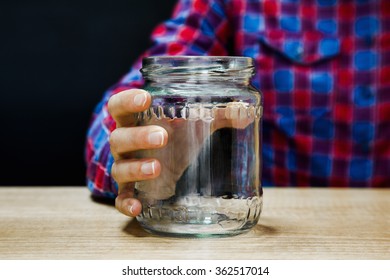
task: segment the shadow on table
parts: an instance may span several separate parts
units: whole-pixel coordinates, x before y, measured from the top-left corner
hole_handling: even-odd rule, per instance
[[[149,237],[153,236],[153,235],[145,231],[134,217],[133,219],[131,219],[123,229],[123,231],[127,234],[131,235],[135,237]]]
[[[279,234],[279,230],[275,227],[262,224],[257,224],[252,230],[256,236],[257,235],[268,236],[277,235]]]

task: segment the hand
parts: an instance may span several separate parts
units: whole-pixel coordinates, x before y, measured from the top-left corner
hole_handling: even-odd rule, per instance
[[[112,96],[108,103],[108,111],[116,122],[116,129],[110,134],[110,148],[115,161],[112,167],[111,174],[119,186],[118,195],[115,201],[116,208],[122,213],[129,216],[134,217],[140,213],[142,209],[141,203],[137,200],[133,198],[134,190],[134,182],[151,179],[159,176],[161,169],[161,164],[156,158],[149,158],[135,159],[133,153],[138,150],[160,148],[166,145],[168,140],[168,133],[164,128],[155,125],[135,127],[135,113],[145,111],[151,105],[151,97],[146,91],[138,89],[131,89],[119,93]]]
[[[151,97],[145,90],[134,89],[121,92],[111,97],[108,104],[108,110],[116,122],[117,128],[111,133],[110,140],[111,151],[115,161],[112,167],[111,174],[118,184],[119,188],[115,204],[117,209],[124,214],[133,217],[138,215],[142,209],[142,205],[138,200],[133,198],[134,192],[134,182],[153,179],[159,176],[163,168],[164,172],[159,180],[149,181],[148,187],[144,191],[148,192],[151,197],[157,199],[166,199],[174,194],[176,183],[188,166],[196,157],[206,138],[212,133],[221,128],[228,127],[243,129],[254,121],[254,111],[248,117],[248,106],[241,102],[234,102],[228,103],[226,108],[213,108],[214,119],[206,130],[210,132],[203,132],[205,124],[201,121],[189,122],[182,119],[166,120],[161,120],[155,123],[151,122],[146,126],[135,127],[135,114],[147,110],[151,103]],[[166,146],[168,142],[168,135],[174,135],[170,140],[167,149],[159,149],[150,156],[148,151]],[[145,150],[140,159],[136,159],[135,153],[140,150]],[[253,110],[252,106],[249,110]]]

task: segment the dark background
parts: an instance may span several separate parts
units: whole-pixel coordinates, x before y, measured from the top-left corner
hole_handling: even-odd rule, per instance
[[[0,2],[0,136],[0,185],[85,185],[84,145],[86,132],[92,111],[101,98],[105,90],[117,81],[130,67],[132,63],[149,45],[149,36],[154,26],[169,17],[176,0],[113,0],[109,1],[89,0],[55,0],[36,1],[6,0]]]

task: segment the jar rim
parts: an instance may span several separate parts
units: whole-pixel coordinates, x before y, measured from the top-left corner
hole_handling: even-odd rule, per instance
[[[241,56],[191,56],[193,55],[185,56],[175,56],[164,55],[160,56],[151,56],[143,58],[143,66],[148,65],[154,63],[163,64],[163,63],[171,65],[173,64],[182,62],[202,64],[203,63],[218,63],[227,62],[236,63],[234,66],[248,67],[253,65],[253,59],[249,57]]]
[[[151,56],[143,58],[141,71],[144,76],[157,75],[174,75],[172,76],[189,74],[194,75],[234,75],[239,72],[245,75],[252,76],[254,72],[254,63],[252,58],[243,56],[168,56],[164,55],[162,56]]]

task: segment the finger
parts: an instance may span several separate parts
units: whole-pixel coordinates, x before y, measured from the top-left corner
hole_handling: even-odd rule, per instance
[[[158,160],[152,159],[144,159],[140,160],[134,159],[125,159],[114,162],[111,169],[111,174],[114,179],[118,184],[122,184],[132,182],[147,180],[152,179],[160,175],[161,169],[161,165]]]
[[[116,159],[120,157],[121,154],[123,154],[138,150],[147,149],[153,149],[162,147],[166,145],[168,140],[168,135],[167,131],[163,128],[159,126],[153,125],[148,126],[134,127],[123,127],[115,129],[110,135],[109,139],[111,151],[113,155]]]
[[[117,127],[126,126],[133,124],[135,120],[134,117],[134,113],[145,111],[150,105],[151,101],[151,97],[149,93],[144,90],[140,89],[130,89],[118,93],[112,96],[111,97],[108,102],[108,110],[111,115],[117,123]]]
[[[137,199],[133,198],[133,188],[131,189],[126,189],[122,190],[120,194],[116,197],[115,204],[115,208],[116,206],[117,210],[126,215],[132,217],[134,217],[141,213],[142,207],[141,203]]]

